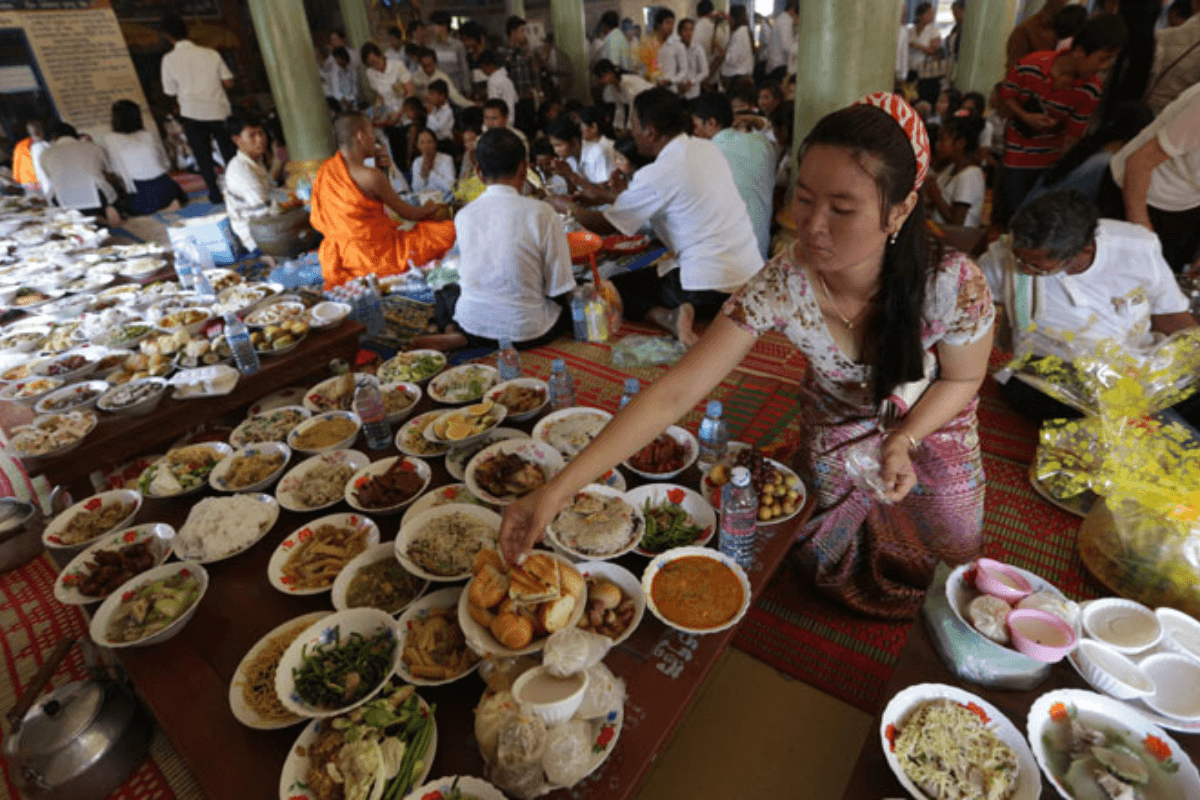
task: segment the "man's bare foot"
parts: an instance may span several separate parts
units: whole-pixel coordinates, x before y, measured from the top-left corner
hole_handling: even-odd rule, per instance
[[[689,303],[685,303],[673,309],[656,306],[647,313],[647,317],[656,324],[672,333],[682,343],[689,348],[699,340],[699,336],[695,332],[693,326],[695,315],[694,307]]]
[[[107,224],[111,226],[119,226],[122,224],[123,220],[119,212],[113,206],[106,206],[104,211]]]
[[[162,211],[168,212],[172,212],[180,210],[183,206],[178,199],[170,201],[172,202],[166,206]]]
[[[442,351],[448,351],[466,347],[468,342],[466,336],[460,332],[448,332],[442,333],[425,335],[414,338],[410,343],[410,349],[432,349]]]

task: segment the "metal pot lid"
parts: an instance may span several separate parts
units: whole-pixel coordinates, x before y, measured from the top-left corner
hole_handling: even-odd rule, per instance
[[[25,715],[18,736],[18,752],[26,756],[48,754],[69,744],[91,725],[102,708],[106,694],[103,686],[95,681],[80,681],[65,685],[45,696]]]
[[[14,498],[0,498],[0,534],[9,533],[23,526],[33,515],[36,509],[32,504],[19,501]]]

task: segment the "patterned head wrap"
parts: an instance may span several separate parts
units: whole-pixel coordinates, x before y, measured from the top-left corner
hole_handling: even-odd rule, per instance
[[[889,114],[901,128],[910,141],[913,149],[917,165],[914,190],[920,190],[928,174],[931,157],[931,148],[926,128],[919,115],[905,100],[894,94],[886,92],[879,92],[867,96],[857,101],[854,105],[869,105],[879,108]]]

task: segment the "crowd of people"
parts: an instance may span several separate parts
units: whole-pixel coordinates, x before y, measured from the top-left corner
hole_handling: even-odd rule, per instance
[[[436,347],[543,343],[567,331],[572,278],[564,219],[602,236],[649,234],[670,250],[655,266],[615,278],[626,318],[653,322],[691,348],[680,363],[630,404],[578,458],[541,490],[507,509],[502,539],[509,557],[520,558],[566,499],[592,478],[627,457],[702,399],[769,329],[783,333],[808,359],[799,465],[823,511],[800,534],[797,556],[822,589],[860,612],[911,617],[937,561],[962,562],[979,551],[984,487],[975,416],[977,391],[987,375],[995,319],[1011,347],[1037,357],[1077,352],[1082,343],[1109,337],[1136,349],[1197,325],[1175,275],[1195,266],[1200,248],[1200,12],[1200,0],[1172,3],[1173,28],[1147,29],[1146,2],[1108,2],[1096,9],[1050,0],[1008,37],[1008,72],[989,97],[955,88],[962,25],[972,3],[954,2],[955,25],[943,38],[930,3],[920,3],[898,41],[896,86],[822,119],[791,155],[797,75],[796,0],[757,32],[743,5],[723,16],[702,0],[693,19],[658,9],[644,33],[612,11],[603,15],[588,50],[593,103],[564,100],[573,73],[550,35],[533,43],[520,16],[492,32],[439,12],[355,49],[335,30],[316,51],[338,149],[312,182],[312,225],[325,236],[318,250],[327,287],[367,273],[398,273],[456,250],[461,281],[438,292]],[[180,119],[212,202],[223,200],[238,238],[253,251],[247,220],[267,208],[278,175],[264,122],[230,108],[224,91],[233,79],[218,55],[192,44],[174,17],[163,28],[173,47],[163,62],[163,89],[178,98]],[[177,203],[161,151],[145,133],[136,107],[123,106],[103,147],[80,140],[70,126],[31,124],[27,176],[61,205],[114,214],[118,194],[101,173],[120,174],[129,210]],[[1072,412],[1013,379],[1003,390],[1021,412],[1040,419]],[[990,244],[979,265],[943,244],[945,227],[986,230]],[[875,494],[845,476],[847,454],[866,450],[878,455],[881,488]],[[223,189],[215,174],[214,155],[225,161]]]

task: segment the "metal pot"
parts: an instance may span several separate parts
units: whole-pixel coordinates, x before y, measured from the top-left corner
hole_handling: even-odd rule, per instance
[[[43,551],[42,533],[47,521],[37,504],[23,502],[11,497],[0,498],[0,573],[9,571],[33,559]],[[61,487],[56,487],[50,498],[54,513],[60,512]]]
[[[250,231],[259,249],[265,254],[281,258],[290,258],[315,247],[319,234],[311,227],[307,210],[303,206],[295,208],[282,210],[277,213],[251,218],[249,222]]]
[[[99,800],[121,785],[146,755],[153,731],[153,719],[129,688],[101,668],[93,668],[93,679],[69,683],[40,698],[45,685],[75,640],[61,641],[7,717],[12,728],[2,747],[18,786],[27,800]]]

